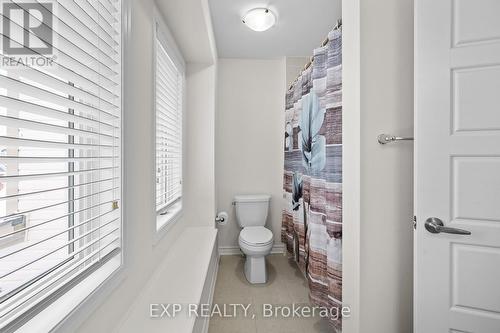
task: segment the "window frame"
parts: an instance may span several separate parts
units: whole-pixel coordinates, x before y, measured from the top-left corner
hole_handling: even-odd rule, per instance
[[[120,252],[88,275],[83,277],[76,283],[59,295],[54,295],[55,299],[49,301],[49,303],[42,302],[29,309],[14,321],[20,322],[16,329],[29,332],[38,330],[55,331],[76,331],[95,310],[99,305],[103,303],[126,278],[125,272],[127,267],[128,256],[127,252],[128,248],[125,243],[127,231],[123,207],[126,201],[124,190],[124,161],[125,151],[124,147],[125,105],[125,94],[128,83],[128,74],[125,69],[130,61],[130,57],[127,51],[133,48],[131,41],[131,4],[132,0],[121,0],[121,62],[120,66],[121,72],[120,81],[121,85],[120,108],[121,106],[119,151],[120,155],[117,160],[120,178],[120,204],[117,209],[121,220],[120,236],[121,245]]]
[[[174,38],[159,11],[155,5],[155,12],[153,22],[153,62],[153,86],[152,99],[153,127],[152,144],[154,148],[152,156],[152,180],[154,189],[153,196],[152,210],[154,211],[155,217],[153,225],[154,241],[155,246],[158,242],[183,215],[184,198],[185,152],[185,131],[186,97],[186,64]],[[177,68],[181,74],[182,93],[181,128],[181,198],[170,205],[172,211],[166,214],[162,214],[162,209],[156,210],[156,124],[156,119],[157,111],[156,107],[157,67],[157,57],[158,51],[157,42],[161,43],[162,46],[171,60]]]

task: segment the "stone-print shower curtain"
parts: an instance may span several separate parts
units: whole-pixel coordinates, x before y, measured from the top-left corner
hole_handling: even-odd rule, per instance
[[[298,79],[286,95],[285,161],[284,170],[284,189],[286,204],[283,212],[282,233],[282,241],[286,244],[289,255],[293,256],[309,282],[310,298],[313,304],[340,310],[342,299],[342,78],[341,29],[336,29],[329,33],[329,42],[324,46],[315,50],[313,63]],[[330,321],[336,332],[341,332],[341,318],[330,317]]]

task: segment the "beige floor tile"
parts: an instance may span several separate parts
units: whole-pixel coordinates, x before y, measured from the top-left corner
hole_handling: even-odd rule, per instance
[[[220,260],[217,280],[223,282],[232,281],[248,284],[248,283],[244,275],[244,266],[245,258],[241,256],[222,256]]]
[[[334,329],[329,324],[327,319],[319,318],[306,318],[301,322],[302,326],[304,332],[313,333],[334,333]]]
[[[254,303],[258,304],[262,304],[266,303],[271,304],[289,304],[293,303],[293,299],[291,297],[286,284],[277,282],[270,286],[256,286],[251,289],[252,294]]]
[[[246,279],[243,272],[244,258],[239,256],[222,256],[221,258],[214,295],[214,303],[252,303],[253,299],[251,290],[252,286]]]
[[[308,285],[306,280],[301,278],[301,279],[286,280],[285,284],[291,299],[292,299],[293,302],[300,303],[308,303],[309,301],[309,294]]]
[[[272,286],[276,284],[282,284],[293,275],[293,271],[289,264],[287,263],[287,259],[280,256],[282,258],[266,259],[266,265],[268,276],[267,286]],[[273,255],[269,257],[274,257]]]
[[[297,265],[286,256],[278,255],[280,256],[268,256],[272,258],[270,258],[269,262],[276,267],[277,270],[279,271],[282,278],[288,281],[290,280],[295,281],[306,281],[304,274],[300,270]]]
[[[217,284],[214,294],[214,303],[245,303],[245,304],[253,302],[253,296],[251,287],[243,284],[235,283],[228,282],[228,283]]]
[[[241,315],[235,318],[211,318],[209,333],[223,333],[227,332],[236,333],[240,332],[245,333],[249,332],[258,333],[278,333],[282,332],[291,333],[328,333],[334,332],[327,321],[319,318],[284,318],[280,316],[273,318],[263,318],[262,305],[266,303],[276,306],[286,306],[291,307],[293,303],[300,304],[309,304],[308,288],[306,279],[294,263],[290,261],[286,255],[271,255],[266,258],[268,273],[268,280],[266,284],[251,285],[244,276],[244,266],[245,258],[241,256],[222,256],[220,263],[214,297],[214,303],[252,304],[251,313],[255,313],[255,318],[246,318]]]
[[[255,319],[251,320],[247,319],[242,320],[240,319],[212,318],[210,321],[208,333],[257,333]]]
[[[296,319],[288,318],[285,319],[281,318],[257,318],[256,323],[257,333],[305,333],[301,324],[300,320]]]

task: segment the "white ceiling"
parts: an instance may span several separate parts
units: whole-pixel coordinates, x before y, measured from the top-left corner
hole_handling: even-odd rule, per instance
[[[335,26],[337,19],[341,18],[341,0],[209,0],[212,22],[215,33],[215,37],[219,58],[270,58],[282,56],[311,56],[314,48],[318,47],[325,38],[330,30]],[[258,7],[265,7],[271,9],[277,16],[278,20],[276,25],[267,31],[263,32],[255,32],[246,27],[241,20],[242,16],[249,10]]]

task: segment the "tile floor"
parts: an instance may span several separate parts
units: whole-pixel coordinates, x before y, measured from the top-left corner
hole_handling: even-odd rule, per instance
[[[318,317],[314,318],[285,318],[281,316],[269,318],[263,316],[262,304],[283,305],[289,307],[294,303],[302,305],[309,305],[307,283],[302,274],[293,262],[289,262],[286,256],[279,254],[267,256],[268,283],[260,285],[253,285],[247,282],[243,272],[245,260],[243,256],[222,256],[220,262],[213,302],[221,307],[225,304],[252,304],[247,312],[255,314],[244,317],[244,311],[240,308],[236,317],[230,318],[224,318],[217,316],[210,318],[209,333],[313,333],[318,332],[322,333],[333,332],[326,321]]]

